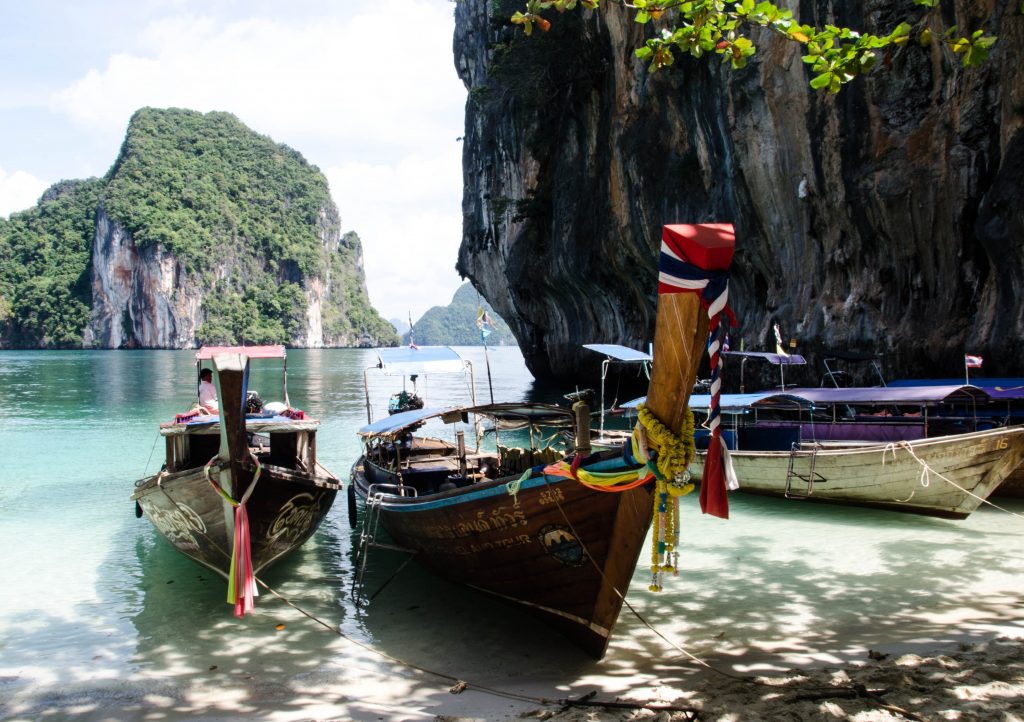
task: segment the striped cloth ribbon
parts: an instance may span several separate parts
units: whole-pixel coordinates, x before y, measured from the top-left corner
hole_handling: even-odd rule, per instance
[[[700,491],[700,503],[703,512],[722,518],[728,518],[728,504],[724,465],[721,446],[720,405],[722,358],[721,354],[722,338],[728,325],[736,325],[736,319],[728,303],[728,271],[706,270],[688,262],[682,248],[671,237],[663,237],[659,265],[659,294],[686,293],[700,293],[702,307],[707,310],[709,321],[708,349],[711,373],[711,400],[707,425],[711,434]],[[723,314],[726,318],[727,324],[721,324]]]

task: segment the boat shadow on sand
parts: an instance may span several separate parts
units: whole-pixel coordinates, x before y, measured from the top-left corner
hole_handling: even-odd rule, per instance
[[[330,714],[372,720],[399,706],[421,710],[463,704],[470,713],[481,697],[448,695],[449,681],[421,671],[429,670],[477,684],[555,699],[599,690],[601,698],[653,699],[656,692],[693,690],[707,673],[625,609],[604,660],[596,661],[513,605],[440,579],[394,552],[376,551],[366,572],[364,594],[380,593],[366,609],[355,610],[352,599],[353,537],[342,510],[335,508],[310,543],[261,578],[304,610],[359,643],[352,644],[263,591],[249,617],[236,620],[225,601],[223,580],[181,556],[147,528],[133,536],[138,565],[134,584],[101,582],[103,602],[121,606],[136,635],[111,630],[104,645],[92,650],[94,662],[63,665],[37,704],[38,719],[70,710],[117,710],[125,720],[164,710],[173,718],[218,711],[230,717],[273,709],[301,713],[314,703],[334,705]],[[961,522],[880,511],[735,495],[729,522],[702,517],[691,497],[683,502],[681,572],[658,595],[647,591],[648,573],[643,555],[627,599],[633,609],[671,642],[730,674],[772,673],[805,666],[836,666],[869,662],[867,652],[926,651],[987,640],[1005,628],[1024,630],[1019,580],[1024,572],[1015,552],[1023,535],[1018,520],[987,506]],[[71,609],[72,622],[40,619],[52,636],[65,624],[70,635],[90,611]],[[113,687],[97,693],[96,668],[110,666]],[[102,565],[101,577],[132,555],[123,553]],[[1024,501],[1008,500],[1006,508],[1024,514]]]

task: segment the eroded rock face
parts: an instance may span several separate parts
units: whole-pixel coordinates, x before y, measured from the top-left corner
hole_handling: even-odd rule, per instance
[[[618,6],[557,17],[550,32],[525,39],[506,24],[517,3],[466,0],[456,6],[456,67],[469,89],[464,156],[464,232],[458,266],[511,326],[536,377],[571,376],[597,361],[579,347],[586,342],[616,342],[644,348],[653,335],[657,252],[663,223],[733,222],[738,234],[730,297],[741,324],[732,346],[773,348],[773,322],[812,360],[807,382],[817,382],[819,350],[840,346],[883,353],[887,375],[962,375],[964,352],[984,354],[986,375],[1019,374],[1024,334],[1024,305],[1018,292],[1024,278],[1024,76],[1024,19],[1007,3],[957,2],[955,22],[1000,36],[991,59],[984,67],[965,71],[942,46],[911,43],[886,55],[871,76],[856,80],[838,96],[815,93],[796,47],[764,33],[754,39],[761,49],[753,66],[734,73],[713,59],[679,59],[672,70],[652,75],[632,56],[644,32]],[[836,22],[886,32],[907,16],[924,18],[923,11],[901,4],[873,0],[847,3],[805,2],[793,10],[806,23]]]
[[[139,248],[129,233],[101,209],[97,215],[92,261],[93,306],[89,325],[83,335],[83,346],[88,347],[115,348],[189,348],[195,345],[196,331],[202,322],[202,303],[209,290],[194,276],[187,273],[180,261],[157,245]],[[290,342],[291,346],[316,348],[324,346],[323,326],[320,312],[323,299],[331,285],[320,278],[312,278],[303,283],[308,302],[305,330]],[[236,260],[226,253],[214,267],[211,275],[217,279],[230,277]],[[333,237],[324,237],[325,247],[337,249],[338,232],[333,230]]]

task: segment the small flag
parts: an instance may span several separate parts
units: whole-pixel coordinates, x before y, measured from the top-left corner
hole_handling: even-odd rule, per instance
[[[789,355],[786,351],[784,347],[781,335],[779,324],[775,322],[774,327],[774,333],[777,345],[776,349],[776,353],[781,356],[786,357]]]
[[[981,368],[983,364],[983,357],[976,355],[965,355],[965,366],[968,368]]]
[[[492,319],[487,312],[482,306],[479,306],[476,320],[476,324],[480,330],[481,334],[481,341],[485,341],[488,336],[496,329],[496,327]]]

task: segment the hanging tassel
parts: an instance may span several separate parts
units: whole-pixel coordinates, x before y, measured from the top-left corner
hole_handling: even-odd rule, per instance
[[[235,616],[241,618],[253,610],[256,593],[251,553],[250,535],[248,517],[244,501],[235,508],[235,531],[230,573],[228,596],[228,602],[235,605]]]

